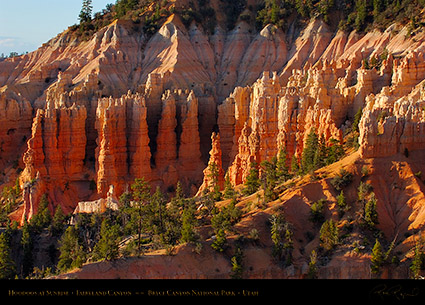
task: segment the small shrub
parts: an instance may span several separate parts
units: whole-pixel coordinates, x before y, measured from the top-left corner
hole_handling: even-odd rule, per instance
[[[351,183],[353,178],[353,174],[349,172],[344,169],[341,169],[338,175],[334,177],[331,181],[332,186],[337,190],[340,191],[343,187],[347,186]]]
[[[325,199],[321,199],[312,204],[310,210],[310,215],[309,220],[314,223],[317,224],[322,224],[325,218],[324,215],[324,205],[326,201]]]

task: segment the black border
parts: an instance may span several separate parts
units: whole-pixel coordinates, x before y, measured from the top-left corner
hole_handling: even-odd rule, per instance
[[[326,301],[336,300],[354,302],[366,302],[370,304],[384,303],[389,304],[397,304],[415,302],[422,303],[425,298],[425,281],[421,280],[9,280],[2,280],[0,284],[0,300],[7,298],[11,300],[31,297],[38,298],[102,298],[109,297],[116,298],[121,297],[126,299],[133,298],[140,299],[145,298],[168,297],[179,298],[186,297],[205,298],[203,297],[214,298],[224,297],[231,298],[248,298],[271,297],[298,303],[305,304],[321,300]]]

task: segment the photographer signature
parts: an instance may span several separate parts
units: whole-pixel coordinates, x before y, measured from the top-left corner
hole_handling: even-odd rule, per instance
[[[371,292],[372,295],[379,295],[383,300],[385,296],[386,297],[390,297],[395,298],[399,301],[407,298],[419,296],[420,290],[417,288],[413,288],[405,289],[400,285],[389,286],[385,284],[383,284],[376,286]]]

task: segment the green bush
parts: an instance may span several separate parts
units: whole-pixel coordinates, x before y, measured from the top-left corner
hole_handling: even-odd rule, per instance
[[[349,185],[352,182],[353,178],[353,174],[349,172],[344,169],[341,169],[338,175],[333,178],[330,182],[335,189],[339,191],[344,187]]]
[[[324,205],[326,202],[326,200],[322,198],[312,204],[310,208],[310,215],[309,220],[314,223],[317,224],[321,224],[323,223],[325,219],[324,214]]]

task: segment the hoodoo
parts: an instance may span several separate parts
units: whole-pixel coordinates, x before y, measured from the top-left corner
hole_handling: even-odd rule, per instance
[[[5,227],[11,220],[33,228],[33,234],[41,234],[36,247],[42,253],[41,245],[51,243],[50,259],[31,260],[34,268],[52,267],[58,278],[409,278],[423,277],[425,245],[423,230],[425,223],[425,38],[423,1],[314,1],[264,0],[120,1],[57,35],[32,53],[0,59],[0,225]],[[16,276],[24,278],[33,273],[25,268],[16,268]],[[21,250],[12,250],[15,260],[22,263]],[[378,245],[386,251],[376,259]],[[137,258],[144,253],[151,253],[144,260]],[[67,242],[78,247],[66,250]],[[104,250],[109,245],[113,249],[105,255]]]

